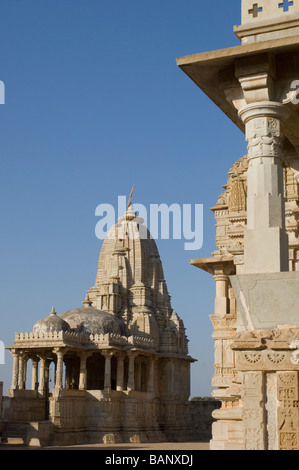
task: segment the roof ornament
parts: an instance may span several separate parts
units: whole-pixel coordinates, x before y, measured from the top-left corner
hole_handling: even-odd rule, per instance
[[[92,307],[92,301],[91,301],[89,296],[87,293],[85,300],[82,302],[85,307]]]
[[[56,315],[56,312],[54,307],[53,305],[50,313],[50,315]]]

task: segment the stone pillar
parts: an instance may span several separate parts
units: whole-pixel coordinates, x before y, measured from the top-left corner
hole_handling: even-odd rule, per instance
[[[70,389],[72,384],[72,368],[71,363],[72,365],[72,360],[70,359],[66,359],[64,360],[65,366],[65,389]]]
[[[11,389],[14,390],[18,389],[18,385],[19,369],[19,351],[13,350],[12,349],[13,361],[13,365],[12,378]]]
[[[248,143],[248,154],[249,166],[247,174],[247,226],[244,241],[245,260],[244,267],[245,273],[263,273],[288,271],[289,267],[288,258],[288,239],[285,229],[285,220],[283,174],[281,161],[283,132],[282,123],[288,116],[289,110],[283,105],[276,102],[266,101],[249,104],[239,111],[239,116],[245,124],[246,136]]]
[[[24,355],[21,353],[19,356],[19,365],[18,384],[18,388],[20,389],[24,389],[25,387],[25,366],[24,368],[25,359]]]
[[[244,373],[244,380],[243,384],[244,388],[243,393],[243,422],[245,437],[245,450],[266,450],[266,443],[265,438],[266,434],[265,429],[266,423],[264,401],[265,397],[264,396],[265,385],[264,380],[264,374],[262,371],[254,372],[249,371]]]
[[[278,377],[277,384],[277,397],[279,404],[277,408],[278,430],[278,450],[299,450],[299,418],[298,401],[299,397],[298,382],[298,371],[280,371],[276,373]]]
[[[134,391],[135,389],[135,354],[131,352],[129,352],[128,355],[129,362],[128,371],[128,379],[127,390],[130,391]]]
[[[117,354],[117,377],[116,390],[119,391],[123,391],[124,387],[124,355]]]
[[[45,390],[48,395],[49,392],[49,388],[50,372],[50,368],[51,360],[47,359],[45,362]]]
[[[139,357],[135,362],[135,390],[140,391],[141,391],[141,377],[142,361]]]
[[[35,358],[33,359],[32,360],[32,379],[31,386],[32,390],[35,390],[38,382],[38,360],[39,359]]]
[[[45,365],[46,361],[45,357],[40,356],[40,366],[39,377],[39,381],[38,392],[43,395],[44,395],[45,391]]]
[[[55,353],[57,357],[56,369],[55,380],[55,388],[58,389],[62,389],[63,387],[63,359],[64,353],[63,351],[58,349],[59,350],[54,350]]]
[[[113,356],[113,352],[111,351],[102,351],[101,353],[105,358],[105,363],[104,382],[104,389],[107,391],[111,390],[111,357]]]
[[[148,386],[147,391],[151,393],[155,392],[154,391],[154,387],[155,371],[155,364],[156,358],[150,358],[148,362]]]
[[[225,316],[228,312],[228,290],[229,278],[227,275],[221,274],[217,274],[213,277],[216,283],[216,287],[215,310],[215,315],[218,316]]]
[[[80,367],[79,386],[79,390],[86,390],[87,384],[87,373],[86,362],[89,355],[88,353],[82,353],[80,356]]]

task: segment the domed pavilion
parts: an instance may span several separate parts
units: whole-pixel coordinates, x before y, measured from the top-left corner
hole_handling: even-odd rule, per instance
[[[10,421],[28,422],[27,439],[29,445],[55,445],[91,442],[132,442],[193,439],[188,415],[188,402],[190,391],[190,364],[194,361],[188,354],[188,343],[183,322],[172,308],[157,247],[141,219],[130,205],[125,213],[111,229],[103,243],[99,259],[95,285],[89,289],[82,306],[59,314],[53,308],[49,315],[35,322],[30,333],[16,333],[14,344],[9,348],[14,358],[10,401]],[[54,375],[54,384],[50,382],[50,368]]]

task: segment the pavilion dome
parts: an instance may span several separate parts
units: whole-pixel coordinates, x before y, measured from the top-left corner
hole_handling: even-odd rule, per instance
[[[60,332],[61,331],[70,331],[70,327],[68,323],[58,316],[57,315],[55,311],[54,307],[53,307],[50,313],[47,317],[40,320],[34,324],[33,328],[33,332],[36,333]]]
[[[69,310],[58,315],[60,319],[68,324],[71,331],[83,334],[104,334],[111,333],[126,336],[126,328],[124,323],[114,315],[108,313],[89,306],[84,306],[80,308]]]

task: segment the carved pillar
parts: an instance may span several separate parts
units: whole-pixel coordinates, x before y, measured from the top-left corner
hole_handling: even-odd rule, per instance
[[[266,101],[249,104],[239,111],[239,116],[245,124],[246,136],[248,143],[248,154],[249,166],[247,174],[247,226],[244,239],[245,273],[259,273],[288,271],[288,240],[285,230],[285,219],[283,173],[281,161],[282,151],[282,140],[283,136],[282,123],[288,116],[289,110],[277,102]]]
[[[124,387],[124,357],[126,357],[122,354],[118,354],[117,357],[117,377],[116,390],[119,391],[123,391]]]
[[[20,389],[24,389],[25,387],[25,367],[26,359],[22,352],[19,356],[19,365],[18,384],[18,388]]]
[[[72,385],[72,360],[70,359],[65,358],[64,360],[65,368],[65,389],[70,389]]]
[[[135,354],[131,352],[129,352],[128,355],[129,362],[128,371],[128,379],[127,390],[130,391],[134,391],[135,389]]]
[[[228,312],[228,291],[229,279],[228,275],[222,274],[217,274],[213,276],[216,283],[216,287],[215,310],[215,315],[218,316],[225,316]]]
[[[104,381],[104,389],[107,391],[111,390],[111,359],[114,353],[111,351],[102,351],[101,353],[105,358],[105,362]]]
[[[244,436],[246,450],[266,450],[265,435],[266,437],[265,428],[266,422],[264,404],[264,390],[265,386],[264,381],[264,375],[262,371],[254,372],[249,371],[244,373],[243,408],[243,422],[245,437]]]
[[[40,366],[39,377],[39,381],[38,390],[40,394],[44,395],[45,391],[45,366],[46,358],[42,356],[40,356]]]
[[[299,416],[298,401],[299,397],[298,388],[298,371],[285,371],[283,372],[277,372],[278,379],[277,382],[277,398],[279,402],[279,405],[277,409],[278,415],[278,450],[299,450]]]
[[[58,389],[62,389],[63,387],[63,359],[64,353],[62,350],[58,349],[54,350],[54,351],[57,357],[56,369],[55,380],[55,388]]]
[[[32,377],[31,386],[32,390],[35,390],[37,386],[38,382],[38,358],[33,358],[32,361]]]
[[[155,365],[156,359],[154,356],[154,358],[150,358],[148,362],[148,386],[147,391],[153,393],[154,391],[155,370]]]
[[[138,358],[135,362],[135,390],[140,391],[141,391],[141,375],[142,363],[141,358]]]
[[[86,390],[87,384],[87,372],[86,363],[88,356],[89,358],[89,353],[82,353],[80,356],[80,366],[79,385],[79,390]]]
[[[13,365],[12,378],[11,389],[14,390],[18,389],[18,385],[19,367],[19,351],[13,350],[12,349],[13,361]]]
[[[49,385],[50,375],[49,377],[50,372],[50,368],[51,360],[47,359],[45,363],[45,390],[48,395],[49,391]]]

